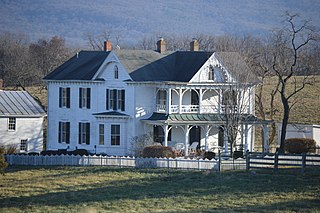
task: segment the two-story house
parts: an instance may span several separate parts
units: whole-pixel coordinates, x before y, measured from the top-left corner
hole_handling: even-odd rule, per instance
[[[236,128],[240,134],[237,134],[235,146],[240,146],[246,150],[253,150],[254,146],[253,125],[263,125],[265,130],[265,149],[267,149],[267,124],[254,116],[254,85],[258,82],[256,78],[248,78],[251,74],[250,70],[237,53],[225,52],[206,52],[198,51],[198,44],[196,40],[190,42],[191,50],[169,53],[165,51],[165,42],[162,38],[157,44],[157,51],[145,50],[109,50],[110,43],[106,41],[106,51],[81,51],[44,78],[48,87],[48,118],[47,149],[85,149],[95,153],[106,153],[110,155],[129,155],[133,137],[152,132],[155,141],[166,146],[181,142],[184,146],[184,151],[188,156],[188,146],[193,142],[199,142],[199,148],[217,151],[218,147],[228,154],[231,145],[227,133],[227,124],[232,118],[231,114],[238,115],[236,119]],[[232,98],[232,114],[226,97]],[[243,106],[240,111],[240,102]]]

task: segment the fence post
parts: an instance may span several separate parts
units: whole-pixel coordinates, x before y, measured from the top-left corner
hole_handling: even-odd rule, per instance
[[[246,163],[246,171],[249,171],[250,167],[250,155],[249,150],[247,150],[245,155]]]
[[[274,164],[274,171],[277,171],[278,169],[278,161],[279,153],[277,152],[275,153]]]
[[[302,153],[302,173],[305,173],[306,165],[306,153]]]

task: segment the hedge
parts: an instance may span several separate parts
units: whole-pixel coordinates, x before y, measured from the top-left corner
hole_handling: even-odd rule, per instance
[[[143,157],[156,158],[167,158],[172,157],[170,158],[176,157],[174,152],[173,151],[171,147],[156,145],[152,145],[154,146],[148,146],[143,149],[143,154],[142,152]]]
[[[316,149],[316,142],[314,139],[306,138],[291,138],[285,140],[285,151],[289,153],[297,154],[306,153],[314,153]]]

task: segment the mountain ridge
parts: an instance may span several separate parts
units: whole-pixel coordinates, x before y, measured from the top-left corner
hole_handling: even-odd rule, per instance
[[[222,34],[264,36],[274,28],[281,27],[282,15],[287,11],[301,14],[303,18],[312,20],[314,25],[319,27],[320,19],[318,12],[320,8],[320,0],[271,0],[267,1],[251,0],[236,1],[232,0],[219,1],[207,0],[187,0],[183,1],[175,0],[168,1],[156,0],[152,1],[140,0],[131,1],[127,0],[97,0],[91,1],[81,0],[75,1],[55,0],[47,1],[35,0],[31,1],[27,0],[0,0],[0,31],[16,32],[28,34],[33,40],[41,38],[49,38],[55,35],[64,37],[69,44],[86,44],[85,33],[100,34],[105,28],[118,33],[122,36],[123,42],[134,43],[147,36],[164,33],[190,36],[199,33],[214,35],[224,35]]]

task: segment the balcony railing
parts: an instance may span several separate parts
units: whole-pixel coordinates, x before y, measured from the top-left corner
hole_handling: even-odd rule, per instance
[[[208,105],[203,105],[202,104],[201,109],[199,105],[182,105],[181,108],[180,113],[219,113],[219,109],[218,106]],[[221,113],[239,113],[238,110],[237,106],[229,106],[221,105],[220,112]],[[156,107],[156,111],[159,112],[164,113],[169,113],[169,112],[167,112],[167,106],[165,105],[157,104]],[[170,107],[170,113],[175,113],[179,113],[179,105],[171,105]],[[246,109],[244,109],[242,113],[244,113],[250,109],[248,108]]]

